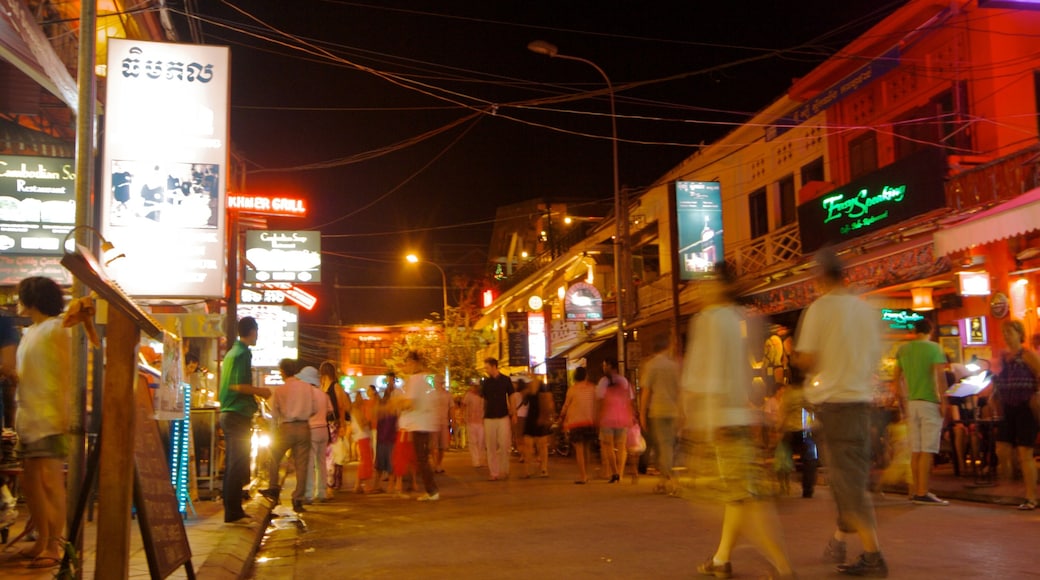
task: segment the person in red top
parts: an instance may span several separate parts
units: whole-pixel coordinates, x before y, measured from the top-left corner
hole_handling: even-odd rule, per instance
[[[568,434],[571,443],[574,447],[579,473],[579,477],[574,484],[586,484],[588,480],[587,469],[591,444],[596,440],[598,436],[595,423],[596,409],[595,385],[587,380],[587,372],[585,367],[578,367],[574,373],[574,384],[568,389],[565,401],[560,413],[560,420]]]
[[[617,372],[617,359],[607,357],[602,364],[604,375],[596,388],[596,397],[600,404],[599,420],[601,451],[605,456],[611,476],[608,483],[615,483],[619,481],[627,459],[626,441],[628,428],[634,423],[634,407],[635,395],[627,379]]]

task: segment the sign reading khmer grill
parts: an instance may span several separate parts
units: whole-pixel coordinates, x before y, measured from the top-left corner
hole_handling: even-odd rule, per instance
[[[227,267],[224,253],[229,123],[230,54],[227,47],[151,42],[112,38],[108,44],[106,123],[101,200],[101,232],[127,256],[111,265],[108,272],[129,295],[137,297],[223,297]]]
[[[942,177],[945,173],[945,162],[940,150],[929,149],[914,154],[800,205],[798,211],[803,253],[810,253],[827,244],[838,244],[880,230],[925,213],[944,207],[945,199]]]

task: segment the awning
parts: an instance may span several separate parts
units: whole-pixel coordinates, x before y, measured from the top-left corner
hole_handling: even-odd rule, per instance
[[[935,252],[937,256],[943,256],[976,245],[989,243],[1040,229],[1040,188],[1036,188],[1017,197],[974,215],[963,221],[938,231],[934,236]]]

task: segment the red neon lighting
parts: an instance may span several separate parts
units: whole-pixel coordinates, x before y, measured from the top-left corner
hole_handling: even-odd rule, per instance
[[[304,216],[307,212],[305,200],[300,198],[279,197],[252,195],[236,195],[228,194],[227,199],[227,208],[246,212],[285,216]]]

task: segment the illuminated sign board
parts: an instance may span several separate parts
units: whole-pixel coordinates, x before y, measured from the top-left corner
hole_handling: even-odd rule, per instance
[[[240,195],[228,194],[227,199],[227,208],[244,212],[278,216],[297,217],[305,216],[307,212],[304,200],[299,198],[278,197],[251,195]]]
[[[60,264],[61,244],[75,222],[74,159],[62,158],[0,155],[0,285],[13,286],[26,277],[46,275],[62,285],[71,285],[72,274]]]
[[[978,316],[961,320],[965,327],[965,331],[962,335],[967,345],[983,345],[987,344],[987,336],[985,316]]]
[[[530,360],[530,365],[535,374],[544,374],[544,364],[546,359],[547,343],[546,337],[545,318],[541,312],[530,312],[528,315],[528,349]]]
[[[1040,10],[1040,0],[979,0],[979,7],[982,8],[1020,9],[1025,10]]]
[[[256,345],[251,347],[253,367],[277,367],[280,360],[285,358],[298,359],[298,343],[299,309],[294,306],[258,305],[238,304],[237,311],[240,318],[247,316],[255,318],[258,324],[258,336]]]
[[[597,288],[591,284],[583,282],[574,284],[567,289],[564,300],[565,318],[570,321],[601,321],[603,318],[601,294]]]
[[[988,296],[991,294],[990,277],[988,272],[983,271],[979,272],[958,272],[959,284],[959,291],[961,296]]]
[[[127,255],[109,268],[109,273],[129,295],[140,297],[222,297],[225,291],[225,227],[228,143],[229,48],[199,45],[150,42],[112,38],[108,43],[106,116],[100,227],[102,235]]]
[[[702,278],[712,273],[716,262],[724,259],[721,189],[719,182],[677,181],[675,185],[676,213],[676,221],[678,229],[678,263],[680,267],[680,278],[685,281]]]
[[[882,309],[881,312],[883,321],[887,323],[889,329],[898,330],[913,330],[915,322],[925,319],[925,316],[917,312],[910,310],[905,310]]]
[[[827,244],[838,244],[894,225],[921,214],[945,207],[945,196],[942,178],[945,173],[945,160],[941,151],[929,149],[914,154],[803,204],[798,207],[800,233],[803,253],[810,253]]]
[[[278,289],[256,288],[258,289],[246,288],[242,288],[240,294],[240,303],[247,304],[284,304],[287,298],[284,291]]]
[[[246,282],[258,282],[315,283],[321,281],[321,264],[320,231],[283,231],[251,230],[246,232],[246,248],[245,252],[247,261]]]

